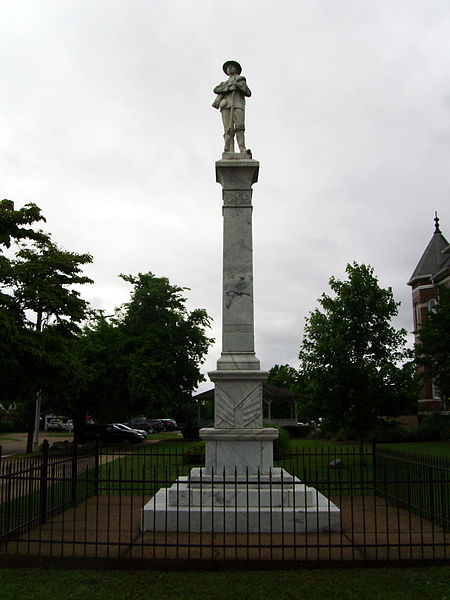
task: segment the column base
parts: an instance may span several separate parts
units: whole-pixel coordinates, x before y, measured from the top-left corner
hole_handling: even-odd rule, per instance
[[[142,508],[142,531],[198,532],[265,533],[340,532],[340,509],[315,489],[307,486],[281,468],[274,469],[267,475],[262,475],[243,477],[227,477],[219,474],[207,473],[204,469],[194,468],[188,477],[181,477],[169,488],[163,488]]]

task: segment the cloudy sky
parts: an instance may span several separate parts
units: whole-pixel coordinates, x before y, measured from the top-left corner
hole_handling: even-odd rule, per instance
[[[434,210],[438,210],[443,233],[450,239],[450,5],[448,0],[231,0],[65,0],[0,0],[0,197],[13,199],[18,207],[33,201],[42,209],[55,242],[67,250],[92,253],[95,262],[86,270],[96,283],[82,291],[93,306],[109,312],[128,299],[129,287],[116,275],[151,271],[189,289],[188,306],[205,308],[215,321],[211,333],[218,341],[208,355],[203,371],[213,369],[220,352],[222,221],[220,187],[215,181],[214,162],[222,156],[221,117],[212,107],[212,88],[223,79],[222,64],[227,59],[239,60],[253,94],[247,104],[247,143],[260,163],[260,180],[253,188],[256,349],[263,368],[286,363],[296,365],[304,320],[333,275],[341,278],[349,261],[371,264],[383,286],[391,286],[401,306],[397,325],[411,330],[410,290],[406,284],[433,232]]]

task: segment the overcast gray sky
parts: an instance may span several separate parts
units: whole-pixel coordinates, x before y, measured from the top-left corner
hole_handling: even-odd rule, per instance
[[[304,319],[315,306],[331,275],[343,277],[346,263],[356,261],[372,265],[383,286],[390,286],[402,304],[396,325],[411,329],[410,289],[406,284],[433,232],[434,210],[439,212],[443,234],[450,238],[450,3],[446,0],[253,0],[220,2],[209,0],[0,0],[0,197],[13,199],[18,207],[33,201],[42,209],[55,242],[68,250],[93,253],[95,263],[86,271],[96,282],[82,292],[94,307],[110,311],[128,299],[129,287],[116,275],[150,271],[188,288],[189,308],[204,307],[215,321],[211,333],[217,340],[204,365],[204,372],[214,368],[220,353],[222,227],[220,186],[215,183],[214,163],[222,153],[221,115],[211,107],[213,87],[224,78],[221,66],[226,59],[239,60],[253,94],[247,104],[247,143],[260,163],[260,180],[253,188],[256,349],[263,368],[286,363],[296,366]]]

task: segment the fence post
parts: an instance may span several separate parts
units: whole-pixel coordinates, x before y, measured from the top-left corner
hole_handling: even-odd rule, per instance
[[[372,440],[372,459],[373,481],[373,488],[374,494],[376,497],[377,489],[377,454],[376,441],[374,437]]]
[[[46,438],[43,443],[43,450],[42,461],[40,471],[40,523],[44,525],[47,521],[47,499],[48,477],[48,463],[49,443]]]
[[[95,457],[94,478],[94,493],[97,497],[98,496],[99,492],[99,443],[98,439],[96,439],[95,444]]]
[[[72,504],[74,507],[77,503],[78,474],[78,444],[76,440],[73,443],[72,469],[71,478],[71,496]]]

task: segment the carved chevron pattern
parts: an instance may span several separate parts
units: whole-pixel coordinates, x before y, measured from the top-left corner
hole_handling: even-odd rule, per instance
[[[241,402],[239,406],[239,412],[237,407],[236,421],[240,417],[239,419],[244,427],[249,426],[253,421],[257,420],[260,414],[261,407],[260,406],[260,385],[256,385],[247,395]]]
[[[234,424],[234,399],[229,395],[222,389],[216,386],[215,390],[216,416],[216,427],[220,427],[226,425],[232,427]]]
[[[227,426],[247,427],[254,423],[256,426],[260,426],[261,409],[260,384],[257,384],[249,390],[243,398],[241,397],[245,390],[242,386],[233,390],[233,395],[221,388],[216,387],[215,393],[216,409],[216,427]]]

